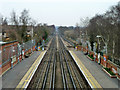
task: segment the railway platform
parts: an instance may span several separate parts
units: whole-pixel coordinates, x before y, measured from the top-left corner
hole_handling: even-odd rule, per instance
[[[17,64],[14,68],[6,72],[2,77],[2,88],[16,88],[19,83],[24,76],[25,81],[26,80],[25,83],[27,81],[26,78],[25,79],[26,73],[29,75],[30,75],[34,72],[31,71],[36,68],[32,65],[38,66],[37,65],[44,55],[45,53],[45,51],[35,51],[30,57],[25,59],[20,62],[22,63]],[[25,85],[24,82],[23,84]],[[29,73],[27,73],[28,71]]]
[[[90,60],[80,51],[76,51],[75,49],[71,48],[72,49],[68,49],[68,50],[73,58],[78,67],[84,76],[91,88],[95,89],[98,88],[111,88],[116,89],[120,88],[119,83],[120,83],[117,79],[113,78],[110,78],[107,74],[102,71],[102,66],[98,65],[97,63]],[[30,57],[26,59],[22,62],[16,66],[12,69],[5,73],[2,78],[3,80],[2,84],[3,88],[27,88],[27,87],[36,71],[42,59],[46,52],[46,50],[44,51],[40,51],[33,53],[34,54]],[[48,43],[50,44],[52,42]],[[66,44],[65,46],[67,47]],[[49,48],[49,44],[48,46]]]
[[[120,83],[119,85],[120,81],[115,78],[111,78],[105,73],[104,72],[102,69],[102,66],[98,64],[97,63],[90,60],[80,51],[75,51],[77,50],[73,49],[68,51],[70,52],[70,53],[75,61],[79,68],[82,72],[90,85],[92,88],[104,88],[102,89],[107,88],[117,89],[120,88]]]
[[[42,51],[35,51],[29,58],[25,58],[25,59],[21,61],[22,62],[14,66],[14,68],[13,68],[5,73],[5,74],[2,75],[2,87],[3,89],[10,88],[25,88],[26,86],[29,82],[36,70],[39,65],[39,64],[44,56],[46,52],[46,51],[48,48],[51,42],[51,39],[47,44],[46,50]]]

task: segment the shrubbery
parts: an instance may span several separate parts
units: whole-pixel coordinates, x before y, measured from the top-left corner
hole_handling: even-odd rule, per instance
[[[92,59],[94,59],[93,54],[91,55],[87,55]]]
[[[111,68],[104,68],[109,74],[114,75],[116,75],[109,69]]]

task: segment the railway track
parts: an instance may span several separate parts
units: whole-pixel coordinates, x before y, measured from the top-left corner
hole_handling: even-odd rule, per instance
[[[76,65],[73,60],[72,58],[66,49],[62,41],[59,39],[59,41],[61,45],[60,44],[61,48],[60,54],[61,52],[60,56],[64,59],[62,59],[64,64],[64,69],[65,73],[64,71],[66,84],[67,86],[65,87],[70,88],[75,88],[73,89],[82,88],[87,88],[87,87],[84,83],[83,79],[81,78],[84,76],[81,76],[79,71],[77,67],[76,66]]]
[[[73,89],[77,90],[75,89],[85,88],[89,88],[88,85],[85,80],[75,63],[74,61],[65,47],[60,37],[57,37],[57,39],[54,37],[51,42],[50,47],[44,57],[36,72],[31,81],[27,89],[34,88],[38,89],[41,88],[42,90],[46,89],[51,88],[54,90],[55,89],[61,88],[68,89]]]

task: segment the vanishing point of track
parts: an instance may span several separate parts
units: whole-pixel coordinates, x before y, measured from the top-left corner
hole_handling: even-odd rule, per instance
[[[50,88],[55,89],[61,88],[66,89],[76,89],[85,88],[89,88],[89,87],[80,71],[79,70],[77,66],[74,61],[70,55],[68,51],[65,47],[60,37],[61,36],[54,36],[54,37],[51,42],[50,46],[47,51],[43,59],[31,81],[28,87],[29,90],[31,88],[40,89],[38,88],[42,89],[46,89]]]

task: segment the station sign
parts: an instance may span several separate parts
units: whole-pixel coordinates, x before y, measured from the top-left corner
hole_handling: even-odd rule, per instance
[[[15,55],[10,58],[12,58],[12,62],[10,63],[14,63],[16,60],[16,55]]]
[[[112,70],[114,73],[118,73],[117,72],[113,67]]]
[[[106,55],[104,55],[104,61],[106,61],[107,57],[106,59]]]
[[[25,54],[25,50],[23,48],[22,53],[23,56]]]

